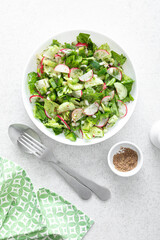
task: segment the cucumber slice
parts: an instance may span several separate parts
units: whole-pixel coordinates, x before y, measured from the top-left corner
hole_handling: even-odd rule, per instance
[[[81,90],[85,87],[83,85],[78,83],[76,84],[74,84],[68,83],[69,88],[75,91]]]
[[[109,52],[105,51],[107,50],[99,49],[101,50],[96,50],[94,54],[94,57],[99,60],[101,59],[102,60],[106,59],[107,57],[108,59],[109,54],[110,56]]]
[[[103,137],[104,135],[103,129],[102,129],[98,127],[93,127],[91,128],[91,132],[94,138],[95,137]]]
[[[86,87],[84,88],[88,88],[99,85],[103,85],[104,84],[102,80],[99,78],[95,76],[90,80],[91,81],[85,82],[84,86]]]
[[[57,111],[58,113],[62,113],[67,111],[71,111],[75,109],[75,107],[73,103],[69,102],[65,102],[63,103],[58,107]]]
[[[69,77],[74,78],[79,78],[82,74],[83,76],[83,71],[81,69],[77,68],[71,68],[69,75]]]
[[[127,97],[127,88],[122,84],[118,82],[117,82],[115,83],[114,84],[114,85],[118,94],[118,95],[120,99],[121,100]]]

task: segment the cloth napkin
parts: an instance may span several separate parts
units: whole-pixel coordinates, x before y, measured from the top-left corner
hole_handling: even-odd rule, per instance
[[[0,158],[0,239],[7,240],[7,239],[18,240],[27,240],[34,239],[48,240],[52,239],[57,240],[81,240],[95,222],[69,202],[65,200],[60,196],[47,189],[42,188],[38,190],[37,195],[34,191],[33,184],[23,169],[14,163],[4,158]]]

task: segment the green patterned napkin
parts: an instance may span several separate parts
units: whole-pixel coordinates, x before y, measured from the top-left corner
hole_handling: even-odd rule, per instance
[[[73,205],[56,194],[51,192],[48,190],[43,188],[38,191],[36,197],[31,180],[27,176],[24,170],[12,162],[2,158],[0,158],[0,239],[25,240],[36,239],[47,240],[51,239],[58,240],[62,239],[71,240],[81,240],[94,223],[91,219]]]

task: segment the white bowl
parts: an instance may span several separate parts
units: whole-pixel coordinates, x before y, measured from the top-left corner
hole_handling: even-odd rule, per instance
[[[123,141],[121,142],[116,143],[118,144],[113,145],[111,149],[109,150],[108,155],[108,163],[111,170],[116,174],[123,177],[127,177],[132,176],[139,172],[143,164],[143,155],[141,149],[135,144],[127,141]],[[137,152],[138,156],[138,162],[136,167],[130,171],[124,172],[122,172],[116,169],[113,163],[113,156],[119,151],[121,147],[129,148],[132,149]]]
[[[117,133],[127,122],[131,116],[134,110],[136,104],[138,91],[137,83],[134,69],[130,59],[124,50],[116,43],[112,40],[106,36],[102,34],[90,31],[82,30],[72,30],[74,31],[69,31],[58,34],[53,36],[43,43],[34,51],[29,59],[29,60],[25,69],[24,75],[22,83],[22,95],[25,108],[29,116],[36,126],[45,134],[51,138],[59,142],[66,144],[80,146],[84,146],[98,143],[110,138],[111,137]],[[121,53],[125,55],[127,58],[127,60],[124,66],[125,73],[131,77],[136,81],[133,85],[132,91],[131,93],[135,100],[127,105],[128,107],[128,111],[127,116],[120,120],[105,134],[103,138],[94,138],[90,140],[79,139],[78,138],[76,142],[71,142],[71,141],[65,138],[64,134],[61,134],[56,136],[51,129],[45,127],[39,120],[34,117],[33,112],[33,107],[29,101],[29,97],[30,95],[27,83],[27,74],[32,71],[36,71],[37,67],[36,66],[36,54],[39,53],[51,44],[53,38],[63,43],[66,42],[71,42],[75,40],[77,35],[81,32],[85,32],[90,34],[93,41],[94,42],[99,46],[103,43],[107,42],[113,50],[121,54]]]

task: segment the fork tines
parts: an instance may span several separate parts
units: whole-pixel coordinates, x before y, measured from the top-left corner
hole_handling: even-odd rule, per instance
[[[42,156],[45,152],[48,149],[45,146],[38,141],[28,134],[28,133],[25,132],[19,137],[18,142],[21,144],[27,149],[31,152],[38,157],[42,157]]]

